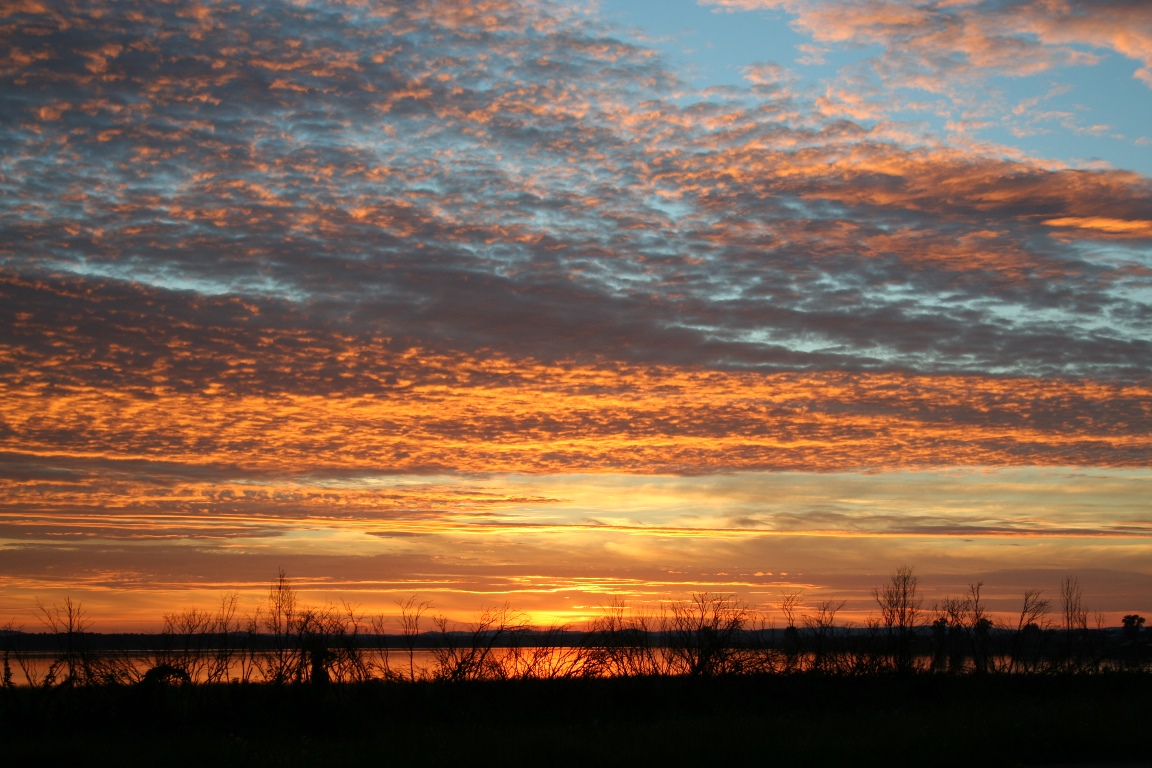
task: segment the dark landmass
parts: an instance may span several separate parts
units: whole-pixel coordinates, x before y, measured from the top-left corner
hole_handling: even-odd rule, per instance
[[[492,647],[541,646],[576,647],[600,643],[605,632],[570,630],[560,631],[530,629],[519,629],[515,634],[490,633]],[[122,651],[156,651],[169,649],[173,644],[173,635],[162,633],[109,633],[83,632],[85,648],[93,652]],[[442,646],[446,638],[453,638],[458,642],[471,642],[474,632],[462,630],[449,632],[427,631],[415,635],[359,633],[356,642],[363,648],[388,648],[400,651],[408,648],[431,649]],[[51,653],[67,649],[70,639],[62,633],[10,631],[0,630],[0,638],[18,642],[28,651]],[[214,649],[237,644],[239,634],[243,634],[243,641],[264,649],[276,647],[279,639],[272,634],[222,633],[204,633],[197,636],[197,646]],[[785,628],[734,631],[732,641],[747,644],[762,642],[783,646],[788,633]],[[1082,634],[1099,646],[1124,642],[1126,632],[1120,627],[1084,630]],[[874,631],[869,627],[836,627],[836,636],[866,638]],[[913,632],[927,649],[931,640],[931,627],[918,627]],[[654,632],[650,633],[654,645],[668,645],[671,640],[667,632]],[[1012,630],[991,629],[989,635],[1010,639]],[[1152,644],[1152,631],[1141,637],[1141,647]],[[1051,638],[1057,637],[1060,631],[1050,629],[1047,634]]]
[[[783,629],[766,628],[751,609],[731,596],[698,593],[655,614],[633,613],[614,603],[585,632],[534,628],[508,607],[485,610],[468,626],[434,616],[430,633],[420,623],[429,603],[401,602],[400,635],[382,632],[383,620],[365,622],[350,611],[302,606],[282,571],[261,610],[241,621],[227,599],[217,614],[193,610],[167,615],[160,635],[94,635],[78,602],[41,608],[45,634],[7,633],[0,638],[0,741],[7,764],[162,766],[530,766],[543,765],[634,766],[977,766],[1152,765],[1145,734],[1152,719],[1152,634],[1139,614],[1126,615],[1121,629],[1091,629],[1075,578],[1063,585],[1059,625],[1047,618],[1051,606],[1038,590],[1028,591],[1016,621],[996,623],[987,615],[978,584],[925,617],[912,568],[904,566],[875,594],[880,618],[855,628],[835,624],[836,603],[827,601],[795,622],[796,595],[782,599]]]
[[[82,764],[192,766],[343,766],[355,764],[418,766],[622,765],[991,766],[1152,763],[1146,732],[1152,717],[1152,674],[1120,673],[1019,676],[876,675],[857,678],[809,675],[753,675],[712,678],[666,677],[412,683],[148,685],[0,689],[0,735],[7,764]]]

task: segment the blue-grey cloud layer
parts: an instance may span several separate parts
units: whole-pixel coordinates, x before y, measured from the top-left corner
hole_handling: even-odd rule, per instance
[[[1147,179],[1131,173],[1055,170],[935,145],[909,144],[879,127],[822,117],[807,97],[773,85],[686,95],[658,57],[590,19],[550,5],[519,3],[232,4],[225,6],[120,2],[100,6],[60,3],[15,8],[1,20],[0,45],[9,52],[0,66],[0,255],[14,312],[44,309],[11,281],[48,284],[60,318],[95,326],[128,357],[157,324],[229,328],[219,337],[198,332],[188,338],[203,377],[219,362],[223,335],[275,336],[282,321],[323,339],[346,333],[442,350],[493,350],[540,359],[586,359],[793,370],[897,370],[1145,379],[1152,365],[1152,190]],[[264,312],[239,321],[245,299]],[[115,287],[117,281],[152,285],[148,290]]]

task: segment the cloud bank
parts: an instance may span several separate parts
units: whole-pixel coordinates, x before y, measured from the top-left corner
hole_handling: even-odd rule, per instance
[[[61,554],[60,541],[220,541],[252,555],[255,540],[296,543],[314,519],[359,520],[387,550],[441,531],[427,520],[498,518],[510,537],[523,530],[508,510],[562,503],[552,492],[476,490],[471,479],[408,492],[369,487],[381,477],[600,474],[697,478],[744,472],[870,472],[952,467],[1148,468],[1152,441],[1152,182],[1134,171],[1076,169],[911,132],[878,118],[859,93],[804,93],[781,66],[750,67],[747,87],[692,91],[657,53],[570,4],[513,0],[344,3],[24,2],[0,10],[0,431],[2,535],[32,564]],[[786,9],[819,45],[878,45],[877,76],[941,94],[967,76],[1091,63],[1106,49],[1127,56],[1149,84],[1148,12],[1137,2],[913,3],[728,0],[717,7]],[[710,523],[707,529],[911,535],[1030,535],[1043,528],[1013,521],[845,513],[834,509],[764,517],[749,509]],[[1074,521],[1044,530],[1051,536],[1145,537],[1146,521]],[[116,546],[96,558],[136,557],[142,573],[155,566],[152,550]],[[322,524],[315,536],[343,536],[344,523]],[[616,542],[613,557],[648,556]],[[533,522],[582,530],[598,522]]]

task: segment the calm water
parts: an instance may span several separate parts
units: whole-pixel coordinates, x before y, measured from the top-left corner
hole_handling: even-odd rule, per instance
[[[564,647],[544,649],[493,648],[487,654],[486,663],[501,666],[510,675],[520,676],[530,667],[540,676],[555,676],[580,666],[579,649]],[[426,648],[413,649],[410,656],[407,650],[367,648],[361,650],[361,661],[372,676],[380,678],[425,679],[432,677],[441,666],[437,652]],[[110,667],[125,671],[127,680],[138,680],[150,669],[166,659],[155,653],[103,651],[89,655],[95,669]],[[37,651],[8,657],[14,685],[29,685],[29,678],[38,684],[43,682],[60,653]],[[217,679],[259,681],[265,678],[264,671],[274,666],[276,655],[268,650],[246,655],[234,650],[227,660],[227,672]],[[210,651],[198,663],[194,660],[186,665],[193,673],[194,682],[206,682],[220,664]],[[63,678],[67,672],[63,664],[58,666],[57,679]],[[182,657],[173,654],[170,663],[178,663]],[[333,678],[338,677],[338,670],[332,669]]]

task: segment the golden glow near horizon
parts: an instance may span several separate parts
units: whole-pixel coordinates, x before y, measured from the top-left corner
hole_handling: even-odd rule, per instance
[[[1110,616],[1152,611],[1152,166],[1116,167],[1152,142],[1140,120],[1092,117],[1119,91],[1147,96],[1152,12],[1121,0],[1078,4],[961,2],[908,10],[905,1],[668,0],[667,14],[708,20],[699,29],[759,23],[788,61],[750,50],[703,65],[654,30],[632,29],[614,4],[508,0],[477,7],[451,0],[199,4],[65,1],[0,10],[0,613],[35,630],[35,600],[81,599],[101,629],[158,627],[162,613],[239,592],[250,610],[282,567],[309,601],[345,600],[376,613],[415,593],[459,620],[504,601],[540,622],[584,623],[614,596],[646,609],[702,591],[724,592],[771,610],[784,591],[845,600],[844,619],[865,620],[871,588],[904,563],[918,568],[930,602],[983,580],[993,609],[1006,616],[1025,588],[1055,589],[1066,574],[1079,576],[1091,606]],[[1013,61],[992,54],[988,42],[1011,41]],[[972,34],[953,41],[939,34],[960,24]]]
[[[310,487],[306,480],[248,488],[187,488],[168,495],[141,496],[118,508],[80,508],[69,512],[0,514],[0,539],[31,564],[41,546],[57,562],[52,571],[8,580],[9,602],[81,593],[101,625],[155,628],[162,606],[205,606],[234,589],[254,608],[267,588],[267,571],[287,566],[302,592],[320,601],[343,599],[368,612],[395,612],[394,601],[414,593],[462,620],[486,605],[508,602],[538,622],[582,623],[616,596],[647,609],[701,590],[732,593],[770,613],[783,593],[803,589],[811,603],[827,597],[849,600],[842,618],[862,621],[871,610],[869,590],[885,576],[875,563],[895,559],[918,563],[935,598],[960,592],[968,580],[985,580],[994,610],[1009,614],[1024,588],[1055,589],[1063,572],[1077,571],[1087,584],[1103,586],[1124,570],[1142,567],[1152,540],[1152,522],[1146,509],[1152,478],[1145,470],[987,469],[871,473],[742,473],[702,478],[623,475],[364,476]],[[1121,598],[1109,598],[1097,607],[1112,614],[1129,610]],[[25,622],[34,620],[28,609],[17,612]],[[215,574],[188,581],[189,572]]]

